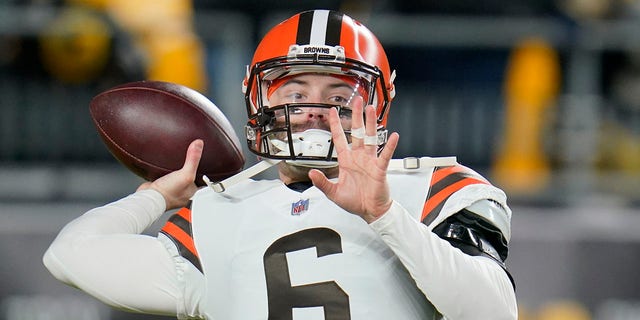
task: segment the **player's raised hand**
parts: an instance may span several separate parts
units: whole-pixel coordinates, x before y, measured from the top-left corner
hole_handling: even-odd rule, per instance
[[[359,98],[353,103],[352,130],[352,139],[351,148],[349,146],[336,109],[332,109],[329,118],[333,140],[337,154],[339,169],[338,182],[331,182],[320,170],[310,170],[309,176],[315,186],[321,190],[331,200],[345,210],[361,217],[369,223],[373,222],[389,209],[392,202],[386,177],[387,168],[397,145],[399,137],[397,133],[391,134],[385,147],[378,157],[377,153],[376,134],[377,129],[375,108],[370,105],[365,108],[366,118],[366,125],[363,116],[363,98]],[[364,128],[364,136],[361,134]]]
[[[168,210],[182,207],[186,205],[197,189],[195,182],[196,173],[202,155],[204,144],[203,140],[197,139],[190,144],[187,150],[184,164],[182,168],[159,178],[152,182],[146,182],[139,186],[137,190],[142,190],[151,188],[156,190],[162,194],[166,202],[166,209]]]

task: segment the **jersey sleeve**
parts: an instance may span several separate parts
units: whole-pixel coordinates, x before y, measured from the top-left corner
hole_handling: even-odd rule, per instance
[[[413,277],[418,287],[445,318],[458,320],[471,319],[517,319],[517,305],[514,291],[508,276],[499,265],[487,257],[467,255],[433,233],[427,225],[418,221],[398,203],[394,202],[390,210],[370,225],[394,252]]]
[[[182,294],[180,290],[174,258],[158,238],[140,234],[165,212],[165,203],[162,195],[153,190],[144,190],[107,205],[93,209],[72,221],[64,227],[45,253],[43,261],[48,270],[59,280],[84,291],[111,306],[129,311],[169,315],[176,315],[177,303]]]
[[[467,235],[471,228],[447,229],[448,223],[467,208],[486,208],[483,203],[495,203],[500,210],[474,210],[478,217],[492,226],[491,230],[496,230],[508,240],[510,236],[510,224],[511,212],[506,203],[506,195],[475,171],[462,165],[457,164],[453,166],[435,167],[429,183],[428,189],[421,212],[409,212],[397,201],[388,212],[370,225],[396,254],[414,278],[418,286],[446,319],[515,319],[517,315],[517,306],[510,276],[502,264],[491,255],[471,254],[469,250],[461,250],[461,246],[455,246],[454,242],[467,239],[464,237],[447,237],[459,230],[462,235]],[[484,238],[475,237],[478,233],[473,233],[471,239],[486,245],[479,248],[492,248]],[[446,232],[445,236],[437,235],[441,228]],[[454,227],[464,225],[449,224]]]
[[[179,291],[183,294],[177,309],[177,315],[179,319],[191,319],[203,317],[200,311],[200,303],[206,290],[204,275],[199,253],[196,248],[193,234],[191,202],[185,207],[180,209],[170,217],[162,228],[159,233],[158,238],[163,243],[174,259],[176,265]]]

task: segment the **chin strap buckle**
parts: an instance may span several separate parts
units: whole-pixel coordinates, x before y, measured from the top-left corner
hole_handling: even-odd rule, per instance
[[[389,164],[388,171],[416,171],[424,169],[429,169],[435,167],[448,166],[452,166],[457,164],[457,159],[454,155],[449,157],[408,157],[401,159],[392,159]]]

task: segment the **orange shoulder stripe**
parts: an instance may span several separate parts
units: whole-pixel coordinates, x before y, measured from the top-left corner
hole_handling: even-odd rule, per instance
[[[446,187],[439,192],[428,198],[423,207],[423,211],[422,215],[421,220],[423,220],[440,204],[441,204],[454,193],[459,190],[468,185],[482,183],[486,184],[486,182],[479,180],[471,178],[465,178]]]
[[[187,233],[179,227],[172,222],[168,221],[161,230],[173,238],[178,241],[188,249],[194,256],[199,257],[192,237]]]
[[[195,242],[193,237],[192,222],[192,212],[190,208],[191,202],[190,204],[179,210],[170,217],[160,231],[172,240],[176,246],[180,255],[192,263],[199,271],[203,272],[202,266],[200,260],[199,255],[195,246]]]
[[[466,167],[459,165],[454,166],[446,167],[440,167],[435,170],[433,174],[433,177],[430,184],[432,186],[436,184],[446,177],[451,175],[457,173],[463,174],[467,176],[471,176],[488,184],[488,181],[478,174]]]
[[[440,181],[444,178],[449,175],[457,172],[461,172],[463,169],[463,167],[456,165],[457,166],[446,167],[436,168],[433,174],[432,181],[431,179],[430,185],[432,186]]]
[[[182,217],[187,221],[190,223],[191,223],[191,211],[189,208],[185,207],[184,207],[175,213]]]
[[[436,168],[431,179],[429,191],[427,198],[424,204],[421,219],[425,224],[429,224],[437,217],[445,202],[449,197],[466,186],[473,184],[490,184],[487,180],[472,170],[460,165]]]

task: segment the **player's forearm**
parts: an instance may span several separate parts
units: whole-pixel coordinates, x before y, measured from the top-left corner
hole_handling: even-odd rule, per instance
[[[155,191],[138,192],[123,199],[89,211],[68,224],[53,242],[44,255],[43,262],[52,275],[66,284],[77,287],[104,302],[117,308],[134,311],[145,311],[164,314],[175,314],[176,297],[180,296],[173,258],[157,238],[139,234],[164,213],[164,201],[161,195]]]
[[[471,319],[517,319],[517,309],[514,291],[506,273],[494,262],[487,258],[468,256],[435,235],[425,226],[411,217],[399,204],[394,202],[393,206],[386,214],[371,225],[396,254],[414,278],[418,286],[441,313],[448,319],[454,320]]]
[[[61,231],[45,253],[43,260],[45,265],[55,277],[66,283],[71,283],[65,274],[69,272],[68,265],[75,265],[72,260],[76,259],[80,260],[93,258],[96,254],[99,259],[104,253],[89,249],[81,252],[76,252],[88,246],[81,245],[87,242],[87,238],[95,238],[95,236],[137,234],[141,233],[159,217],[164,213],[164,200],[161,194],[153,190],[146,190],[135,193],[115,202],[91,210],[67,224]]]
[[[158,192],[149,188],[148,190],[139,191],[124,198],[101,207],[95,208],[89,211],[66,225],[60,233],[60,235],[73,233],[92,234],[140,234],[161,216],[165,211],[165,204],[163,196]]]

